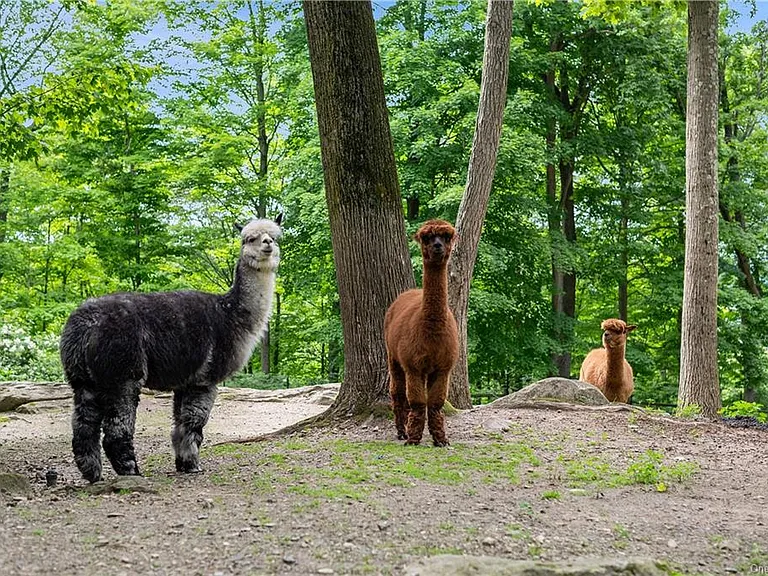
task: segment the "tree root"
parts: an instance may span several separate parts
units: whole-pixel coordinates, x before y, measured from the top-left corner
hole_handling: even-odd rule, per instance
[[[383,418],[387,412],[391,411],[387,403],[377,403],[363,413],[350,413],[345,407],[333,405],[321,413],[271,432],[251,437],[224,441],[213,444],[213,446],[228,444],[246,444],[274,440],[285,437],[309,428],[319,428],[329,426],[340,426],[346,422],[357,421],[361,423],[366,419]]]

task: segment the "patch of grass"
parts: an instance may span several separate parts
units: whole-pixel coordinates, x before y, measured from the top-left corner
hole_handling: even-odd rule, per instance
[[[0,415],[0,423],[6,423],[10,422],[10,418],[6,416]]]
[[[528,501],[523,501],[519,503],[520,512],[525,515],[532,517],[535,515],[532,505]]]
[[[665,464],[663,454],[653,450],[647,450],[632,461],[624,470],[618,468],[600,456],[570,457],[564,455],[558,456],[558,462],[565,468],[565,475],[569,485],[575,487],[594,486],[604,488],[637,485],[655,485],[658,491],[662,492],[666,491],[668,483],[675,482],[679,483],[687,481],[699,471],[699,465],[693,462],[681,462],[670,465]]]
[[[518,483],[517,469],[522,463],[536,467],[541,463],[530,447],[523,443],[507,442],[473,446],[457,445],[448,450],[424,446],[405,447],[399,444],[381,441],[354,443],[344,440],[331,440],[322,445],[334,455],[328,468],[320,472],[354,482],[369,482],[374,479],[386,485],[399,487],[408,486],[417,481],[441,485],[459,485],[473,482],[479,479],[487,483]]]
[[[515,540],[526,541],[530,539],[530,532],[524,527],[519,524],[508,524],[506,527],[506,535]]]
[[[614,540],[612,544],[613,547],[618,550],[625,550],[627,547],[631,538],[631,534],[628,528],[620,523],[615,523],[612,530],[614,536]]]
[[[675,412],[675,414],[678,418],[687,419],[695,419],[701,415],[702,411],[700,406],[696,404],[690,404],[683,407],[678,407]]]
[[[36,536],[42,536],[45,534],[45,530],[39,528],[37,529],[32,530],[32,534]]]
[[[536,544],[532,544],[528,546],[527,553],[530,558],[534,559],[538,559],[541,557],[543,550],[543,546]]]
[[[753,543],[748,557],[737,565],[736,568],[740,573],[765,573],[768,569],[768,549],[757,543]]]
[[[451,555],[462,555],[464,551],[459,548],[453,547],[431,546],[418,546],[410,549],[410,554],[418,556],[432,556],[448,554]]]
[[[561,493],[558,491],[554,490],[550,490],[542,493],[541,497],[545,500],[557,500],[561,498]]]

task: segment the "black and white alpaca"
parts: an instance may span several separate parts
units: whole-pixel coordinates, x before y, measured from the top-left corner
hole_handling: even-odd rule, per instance
[[[139,475],[133,440],[140,387],[174,391],[172,441],[177,472],[200,472],[199,449],[203,439],[203,428],[207,422],[216,396],[218,384],[244,366],[268,325],[280,252],[276,242],[281,234],[282,215],[275,220],[255,220],[240,228],[242,243],[233,285],[227,294],[218,295],[194,291],[155,293],[119,293],[85,301],[69,318],[61,335],[60,350],[66,378],[74,390],[73,433],[72,446],[77,467],[87,481],[95,482],[101,479],[102,468],[99,440],[103,428],[103,448],[117,475]]]

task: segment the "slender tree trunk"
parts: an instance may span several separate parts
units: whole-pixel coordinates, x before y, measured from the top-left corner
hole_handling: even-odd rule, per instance
[[[273,350],[273,356],[272,369],[279,373],[280,351],[281,323],[281,296],[280,292],[276,292],[275,296],[276,302],[276,308],[274,317],[274,341],[272,346]]]
[[[389,401],[387,368],[383,334],[383,320],[387,309],[400,293],[415,286],[406,237],[401,198],[384,94],[383,82],[371,2],[331,2],[307,0],[303,3],[315,93],[325,185],[338,286],[344,342],[344,380],[332,410],[333,414],[347,415],[367,411],[377,403]]]
[[[2,167],[0,170],[0,245],[6,241],[7,231],[7,225],[9,209],[10,193],[10,169],[6,167]],[[4,272],[3,266],[0,266],[0,280],[2,280]]]
[[[562,313],[560,320],[562,350],[555,360],[559,376],[570,379],[571,367],[571,348],[573,337],[573,328],[575,316],[576,288],[576,273],[573,269],[562,271]],[[573,177],[574,171],[572,160],[561,160],[559,164],[560,182],[560,202],[562,217],[562,229],[564,238],[567,245],[575,245],[576,241],[575,214],[575,209],[573,197],[574,189]]]
[[[561,352],[559,344],[562,340],[562,332],[564,277],[562,270],[560,247],[562,235],[562,212],[558,198],[557,183],[557,171],[555,163],[556,151],[556,120],[551,116],[547,121],[546,144],[548,158],[546,166],[546,189],[548,212],[548,228],[550,244],[552,253],[551,260],[552,282],[552,312],[554,341],[558,343],[558,349],[552,352],[551,361],[554,369],[549,375],[560,375],[560,364],[559,359]],[[555,98],[555,71],[550,69],[544,77],[545,84],[550,97]],[[553,43],[552,52],[556,49],[558,43]]]
[[[628,321],[628,252],[629,247],[628,236],[628,231],[630,208],[630,201],[627,188],[629,179],[622,176],[620,201],[621,207],[621,215],[619,231],[619,268],[618,291],[618,302],[619,318],[625,322]]]
[[[469,384],[467,354],[467,328],[469,292],[481,234],[494,177],[507,94],[507,86],[513,7],[513,1],[489,0],[486,22],[486,33],[479,104],[475,131],[470,159],[466,186],[459,209],[456,226],[459,241],[453,251],[449,265],[449,294],[450,306],[458,325],[460,355],[451,377],[448,399],[456,408],[472,408]]]
[[[265,73],[263,60],[260,56],[254,64],[254,73],[256,89],[257,115],[256,115],[258,148],[259,152],[259,165],[257,177],[258,187],[258,195],[257,214],[259,218],[266,218],[267,198],[267,179],[269,159],[269,141],[266,124],[266,94],[264,78]],[[263,0],[258,0],[258,6],[256,14],[252,2],[248,2],[250,28],[253,42],[259,46],[257,53],[261,56],[263,52],[263,48],[267,27]],[[262,373],[270,374],[270,326],[267,326],[260,344],[260,360]]]
[[[688,69],[686,127],[686,231],[680,379],[679,385],[678,406],[698,405],[703,415],[714,419],[721,405],[717,357],[718,213],[717,147],[718,125],[718,0],[688,1]]]

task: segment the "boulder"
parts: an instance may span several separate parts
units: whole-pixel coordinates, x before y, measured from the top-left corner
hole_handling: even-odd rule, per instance
[[[8,382],[0,382],[0,412],[13,411],[23,405],[33,402],[59,400],[66,400],[72,398],[72,390],[67,384],[59,383]]]
[[[534,404],[541,401],[552,402],[559,402],[595,406],[611,404],[598,389],[589,383],[557,377],[550,377],[529,385],[518,391],[498,399],[487,405],[500,408]]]
[[[439,555],[420,560],[406,567],[404,574],[408,576],[578,576],[662,576],[667,573],[662,569],[663,565],[652,560],[635,558],[615,559],[586,558],[559,562],[531,561],[522,561],[496,557],[476,556]]]

